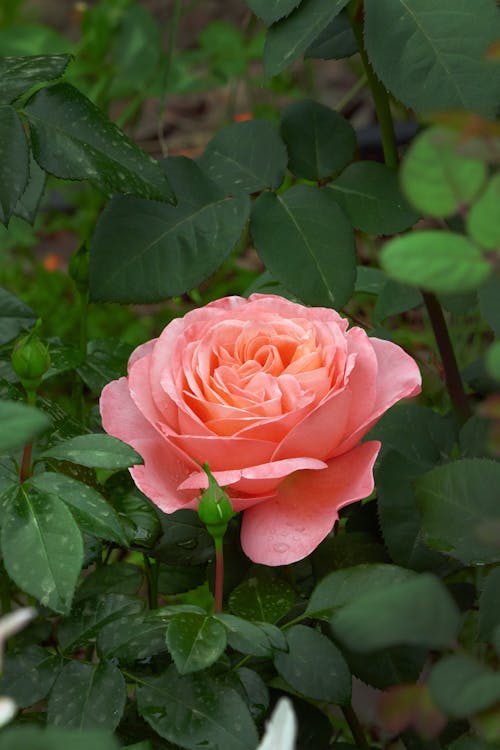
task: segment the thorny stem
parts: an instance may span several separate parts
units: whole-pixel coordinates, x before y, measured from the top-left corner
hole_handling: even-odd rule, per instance
[[[444,370],[446,386],[455,412],[461,424],[465,423],[473,414],[465,392],[448,329],[441,305],[433,293],[422,292],[424,300],[439,351]]]
[[[463,424],[472,414],[464,389],[448,329],[441,305],[434,294],[422,291],[424,301],[430,320],[444,369],[446,386],[454,409],[459,421]],[[359,4],[353,4],[350,8],[350,19],[375,105],[380,128],[385,161],[387,166],[397,168],[399,160],[392,117],[387,92],[373,72],[364,46],[362,22],[358,21]]]
[[[357,746],[361,750],[369,750],[369,745],[366,739],[364,732],[357,716],[351,705],[342,707],[342,712],[351,732]]]
[[[222,610],[223,596],[224,572],[223,542],[222,538],[215,538],[216,569],[215,574],[214,612],[219,614]]]
[[[167,92],[170,82],[170,76],[175,49],[177,36],[181,14],[182,0],[174,0],[172,8],[172,14],[170,20],[168,36],[166,59],[164,73],[163,98],[158,118],[158,125],[157,129],[159,141],[163,155],[166,156],[168,151],[164,133],[167,103]]]

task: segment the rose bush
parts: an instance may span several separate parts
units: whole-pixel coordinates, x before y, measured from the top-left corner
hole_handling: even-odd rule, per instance
[[[370,337],[359,327],[347,330],[348,322],[331,309],[306,307],[277,296],[254,294],[248,299],[233,296],[216,301],[172,321],[158,338],[137,348],[130,358],[128,376],[108,384],[103,390],[100,405],[104,430],[132,446],[144,458],[144,464],[130,469],[136,485],[164,512],[170,513],[184,507],[196,508],[200,489],[207,487],[207,476],[199,464],[207,462],[219,484],[226,487],[235,511],[244,511],[241,532],[242,548],[253,561],[269,565],[293,563],[309,554],[333,528],[340,508],[370,494],[373,489],[372,468],[381,444],[376,441],[360,442],[382,414],[399,399],[419,393],[421,376],[413,359],[394,343]]]

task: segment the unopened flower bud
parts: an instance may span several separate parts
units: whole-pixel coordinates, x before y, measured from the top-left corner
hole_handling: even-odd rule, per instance
[[[88,248],[83,244],[72,257],[69,262],[69,275],[73,280],[78,291],[83,294],[88,290],[89,277],[90,255]]]
[[[228,523],[234,515],[232,506],[229,498],[226,492],[220,487],[210,471],[207,464],[203,464],[203,468],[207,474],[209,485],[200,498],[198,508],[198,514],[200,519],[207,527],[208,531],[212,537],[222,539],[226,531]]]
[[[50,355],[47,347],[38,337],[33,331],[26,336],[19,340],[14,348],[11,358],[12,367],[27,391],[35,391],[39,387],[42,377],[50,366]]]

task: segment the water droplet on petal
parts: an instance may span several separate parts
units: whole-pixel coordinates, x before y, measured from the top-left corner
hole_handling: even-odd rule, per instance
[[[279,553],[284,553],[289,550],[289,545],[285,543],[277,543],[273,545],[274,552],[275,551]]]

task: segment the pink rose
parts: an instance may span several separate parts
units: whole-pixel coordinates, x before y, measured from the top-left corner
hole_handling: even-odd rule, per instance
[[[206,462],[220,485],[226,487],[235,511],[244,511],[241,536],[243,551],[255,562],[270,565],[288,564],[306,557],[327,536],[337,520],[339,508],[369,495],[373,489],[372,467],[380,447],[379,441],[359,442],[381,416],[397,400],[420,393],[421,378],[415,361],[394,343],[370,337],[359,327],[347,329],[348,322],[331,309],[306,307],[277,296],[254,294],[248,299],[234,296],[220,299],[171,322],[158,338],[138,347],[130,357],[128,376],[108,384],[103,390],[100,405],[104,430],[134,447],[145,463],[130,469],[135,483],[163,512],[170,513],[184,507],[196,508],[200,489],[207,487],[207,477],[200,464]]]

